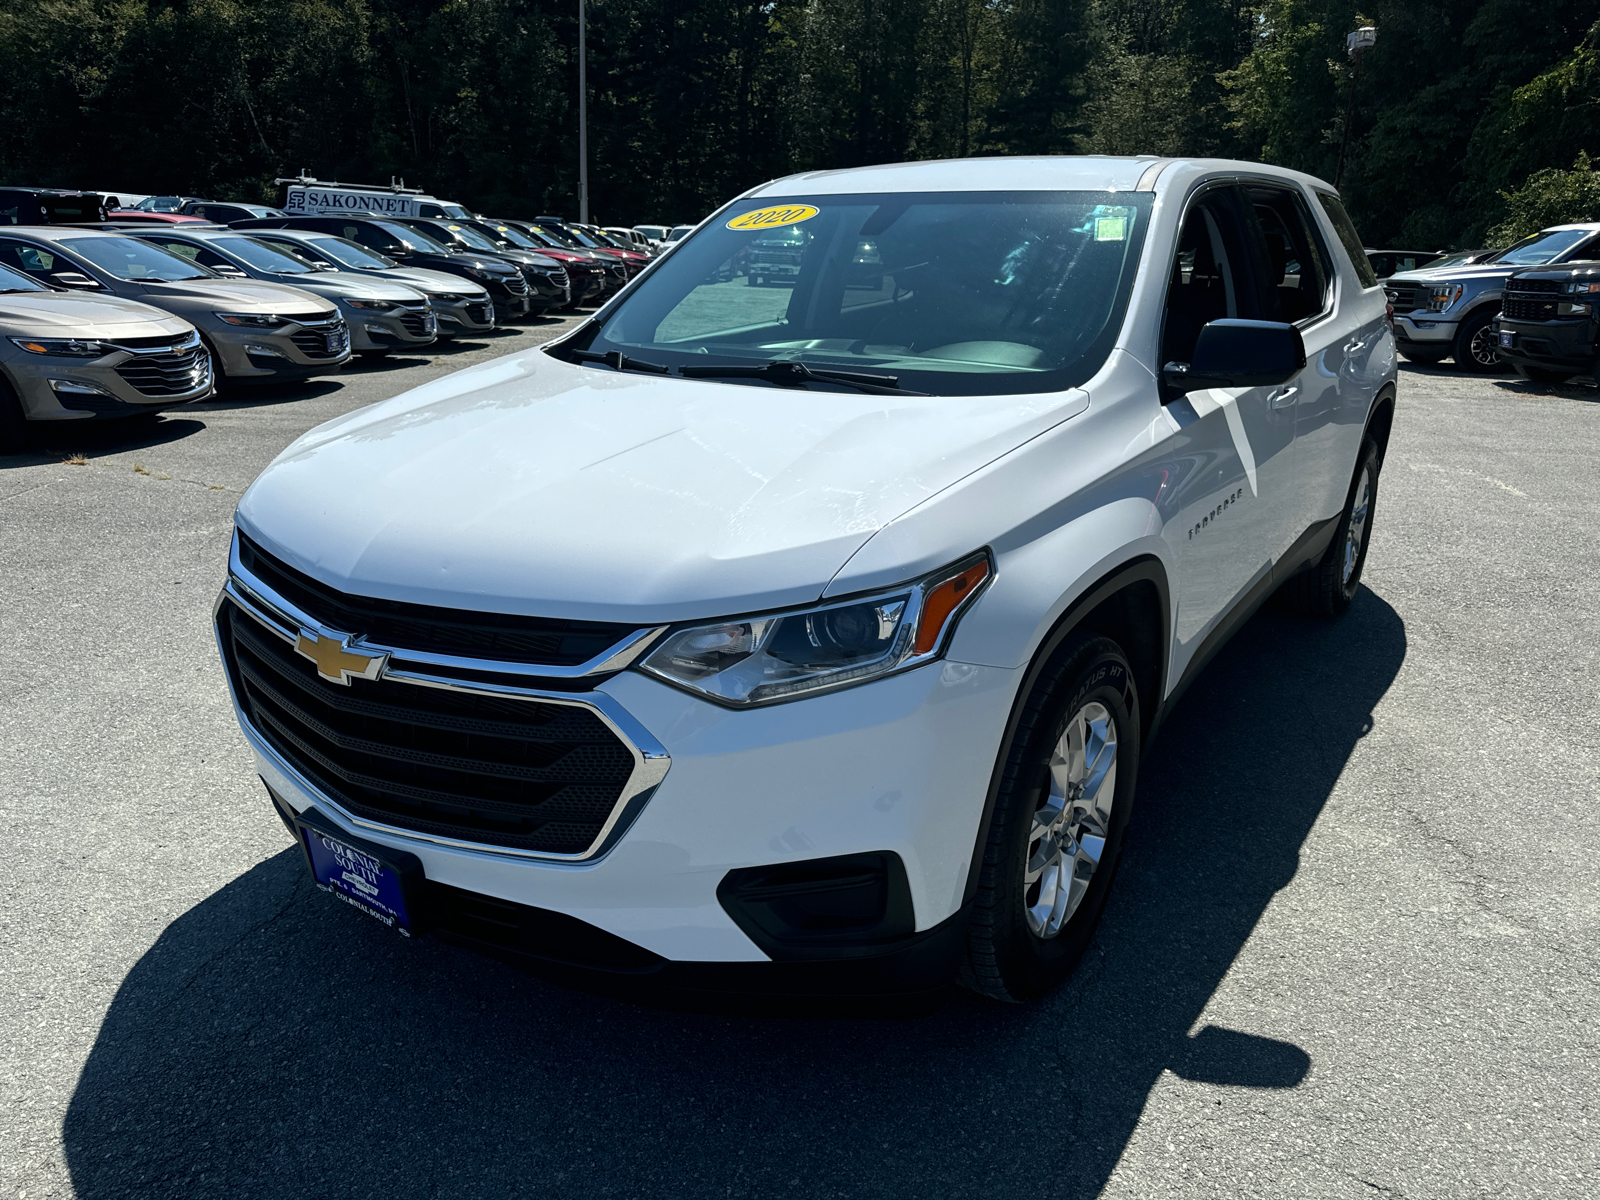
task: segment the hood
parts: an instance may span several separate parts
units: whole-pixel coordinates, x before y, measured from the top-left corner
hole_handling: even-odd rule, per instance
[[[1517,270],[1526,268],[1509,265],[1481,264],[1417,270],[1397,274],[1384,280],[1384,284],[1401,283],[1425,283],[1462,282],[1478,279],[1502,279]]]
[[[1010,397],[873,396],[665,378],[571,365],[534,350],[484,363],[317,428],[294,443],[269,466],[239,503],[239,526],[268,550],[333,587],[357,594],[451,607],[552,617],[654,623],[747,612],[815,601],[850,555],[887,522],[1088,405],[1083,391]]]
[[[164,298],[202,301],[208,304],[224,302],[243,311],[326,314],[330,309],[326,302],[302,289],[272,282],[253,280],[212,279],[208,278],[175,282],[147,282],[140,285],[151,301],[159,303]]]
[[[400,280],[388,281],[370,276],[336,271],[328,271],[306,276],[297,276],[295,283],[286,285],[333,299],[370,299],[394,301],[416,301],[424,298],[417,291]]]
[[[431,295],[440,293],[474,295],[487,299],[487,292],[482,284],[462,277],[426,268],[395,267],[384,270],[383,278],[389,278]]]
[[[87,338],[135,337],[185,334],[193,327],[182,319],[138,302],[109,296],[74,293],[18,293],[0,295],[0,326],[7,334],[21,336],[81,336]]]

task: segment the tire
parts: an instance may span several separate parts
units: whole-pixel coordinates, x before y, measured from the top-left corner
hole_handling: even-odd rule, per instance
[[[1556,385],[1564,383],[1573,378],[1576,372],[1561,371],[1518,363],[1514,365],[1517,373],[1524,378],[1534,382],[1550,385]]]
[[[30,438],[30,429],[20,403],[9,383],[0,376],[0,455],[20,453],[27,449]]]
[[[1405,348],[1398,352],[1408,361],[1422,365],[1437,365],[1444,361],[1450,354],[1449,349],[1435,350],[1424,350]]]
[[[1100,916],[1114,876],[1133,802],[1140,745],[1137,696],[1126,657],[1113,641],[1086,633],[1072,635],[1052,655],[1027,698],[1006,757],[969,920],[961,981],[971,989],[1000,1001],[1021,1002],[1041,996],[1064,980],[1084,954]]]
[[[1467,316],[1459,326],[1452,348],[1452,355],[1458,367],[1475,374],[1491,374],[1502,373],[1507,365],[1499,356],[1491,326],[1498,310],[1483,308]]]
[[[1370,539],[1379,475],[1379,461],[1376,446],[1369,438],[1362,445],[1345,506],[1326,553],[1317,564],[1286,581],[1279,593],[1290,609],[1312,617],[1337,618],[1348,609],[1358,590]]]

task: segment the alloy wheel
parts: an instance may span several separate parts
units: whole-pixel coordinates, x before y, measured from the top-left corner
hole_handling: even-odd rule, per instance
[[[1370,472],[1364,468],[1355,491],[1348,520],[1344,551],[1341,582],[1347,588],[1360,563],[1370,506]]]
[[[1041,939],[1053,938],[1062,931],[1080,905],[1103,855],[1115,795],[1118,741],[1115,722],[1108,708],[1096,701],[1080,707],[1069,720],[1050,758],[1048,791],[1032,817],[1023,888],[1024,913],[1030,930]]]
[[[1486,369],[1493,369],[1502,366],[1498,351],[1497,339],[1491,324],[1486,323],[1472,335],[1469,347],[1469,352],[1476,363]]]

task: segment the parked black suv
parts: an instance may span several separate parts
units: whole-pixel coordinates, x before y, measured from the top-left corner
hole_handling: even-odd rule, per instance
[[[521,270],[530,288],[533,314],[567,306],[571,302],[570,280],[562,264],[535,251],[500,246],[464,221],[450,218],[396,218],[396,223],[416,231],[454,251],[500,258]]]
[[[1600,262],[1589,261],[1558,266],[1529,268],[1512,274],[1505,284],[1500,313],[1494,326],[1499,355],[1526,378],[1544,383],[1559,383],[1579,374],[1595,374],[1600,385],[1600,274]]]
[[[295,216],[233,222],[233,229],[270,228],[302,229],[330,233],[364,245],[406,266],[428,268],[471,279],[485,286],[493,302],[497,321],[526,316],[532,307],[529,286],[518,267],[495,255],[456,252],[415,229],[388,218],[341,216]]]
[[[40,225],[105,221],[107,214],[106,198],[100,194],[48,188],[0,187],[0,225]]]

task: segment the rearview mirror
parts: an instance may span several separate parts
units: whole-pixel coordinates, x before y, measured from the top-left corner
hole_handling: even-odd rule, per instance
[[[1162,381],[1169,393],[1176,395],[1207,388],[1239,388],[1273,386],[1287,382],[1307,365],[1302,336],[1295,326],[1284,323],[1223,318],[1206,324],[1200,331],[1191,363],[1167,363],[1162,370]]]
[[[67,288],[79,290],[102,290],[99,283],[87,275],[78,272],[64,271],[54,273],[49,276],[51,282]]]

